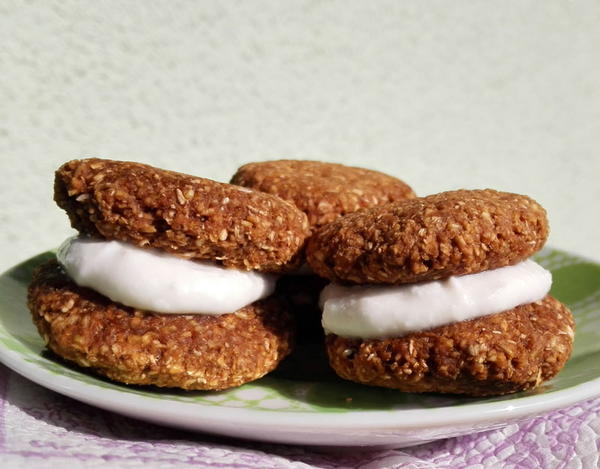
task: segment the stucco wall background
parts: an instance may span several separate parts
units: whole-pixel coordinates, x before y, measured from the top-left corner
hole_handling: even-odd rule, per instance
[[[66,160],[87,156],[133,160],[226,181],[242,162],[286,157],[319,159],[380,169],[405,179],[421,195],[456,188],[493,188],[530,194],[548,208],[552,229],[550,244],[600,260],[599,228],[600,166],[600,2],[510,1],[492,5],[486,1],[404,1],[352,2],[343,1],[241,2],[200,1],[0,1],[0,265],[2,269],[57,245],[71,232],[66,217],[51,201],[53,170]]]

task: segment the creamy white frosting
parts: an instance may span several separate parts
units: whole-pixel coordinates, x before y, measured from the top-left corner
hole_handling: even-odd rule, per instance
[[[157,250],[140,248],[123,242],[98,240],[76,236],[64,242],[57,254],[57,258],[69,275],[78,285],[88,287],[119,303],[140,309],[163,313],[191,313],[213,315],[230,313],[272,293],[275,287],[275,279],[272,275],[228,269],[212,263],[187,260]]]
[[[479,273],[420,283],[397,286],[344,286],[330,283],[321,294],[321,304],[323,311],[322,323],[326,332],[349,338],[383,338],[398,337],[414,331],[419,331],[508,310],[520,305],[539,301],[549,292],[552,281],[551,273],[532,260],[527,260],[518,264]]]

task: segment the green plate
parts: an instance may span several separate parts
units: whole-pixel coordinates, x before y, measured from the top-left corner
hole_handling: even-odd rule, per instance
[[[149,387],[123,386],[95,376],[82,369],[64,363],[45,351],[44,344],[32,323],[26,304],[26,288],[35,267],[53,257],[53,253],[41,254],[17,266],[0,276],[0,361],[31,380],[49,388],[88,403],[135,417],[175,426],[248,438],[282,442],[333,445],[406,445],[489,428],[570,404],[600,394],[600,265],[564,251],[547,248],[534,257],[540,264],[552,271],[554,280],[551,294],[571,307],[577,322],[575,343],[572,357],[559,375],[536,391],[491,398],[470,398],[425,394],[406,394],[391,390],[366,387],[341,380],[328,369],[321,350],[305,348],[277,372],[262,379],[235,389],[219,392],[180,392]]]

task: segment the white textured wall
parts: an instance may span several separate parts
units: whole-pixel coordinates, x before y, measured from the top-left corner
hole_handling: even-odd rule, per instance
[[[85,155],[134,160],[226,181],[242,162],[283,157],[320,159],[376,168],[404,178],[421,194],[462,187],[489,187],[531,194],[548,208],[552,225],[551,245],[600,259],[599,227],[600,169],[600,3],[577,1],[386,1],[368,2],[328,1],[250,2],[166,1],[78,1],[52,0],[21,2],[1,0],[0,11],[0,268],[57,245],[70,232],[65,215],[51,202],[52,172],[61,162]]]

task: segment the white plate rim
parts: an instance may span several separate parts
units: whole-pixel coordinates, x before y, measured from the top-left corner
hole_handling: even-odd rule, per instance
[[[276,422],[278,427],[287,427],[291,430],[320,428],[329,429],[344,427],[354,428],[360,418],[360,429],[387,429],[400,428],[407,429],[470,423],[474,424],[515,419],[541,414],[592,398],[600,394],[600,377],[562,390],[522,397],[507,401],[475,403],[462,406],[449,406],[421,409],[375,410],[359,410],[342,413],[323,413],[240,408],[208,405],[196,402],[190,403],[158,399],[162,406],[156,406],[153,398],[131,394],[113,389],[99,388],[66,376],[57,375],[22,359],[20,355],[0,346],[0,361],[17,373],[37,384],[69,397],[109,410],[130,415],[135,411],[149,411],[164,414],[174,413],[189,417],[191,407],[195,409],[194,416],[218,420],[229,419],[238,424],[251,424],[257,427],[268,427]],[[118,403],[127,403],[126,408]],[[98,393],[106,397],[97,397]],[[118,396],[115,400],[107,399]],[[168,407],[169,412],[162,411]]]

